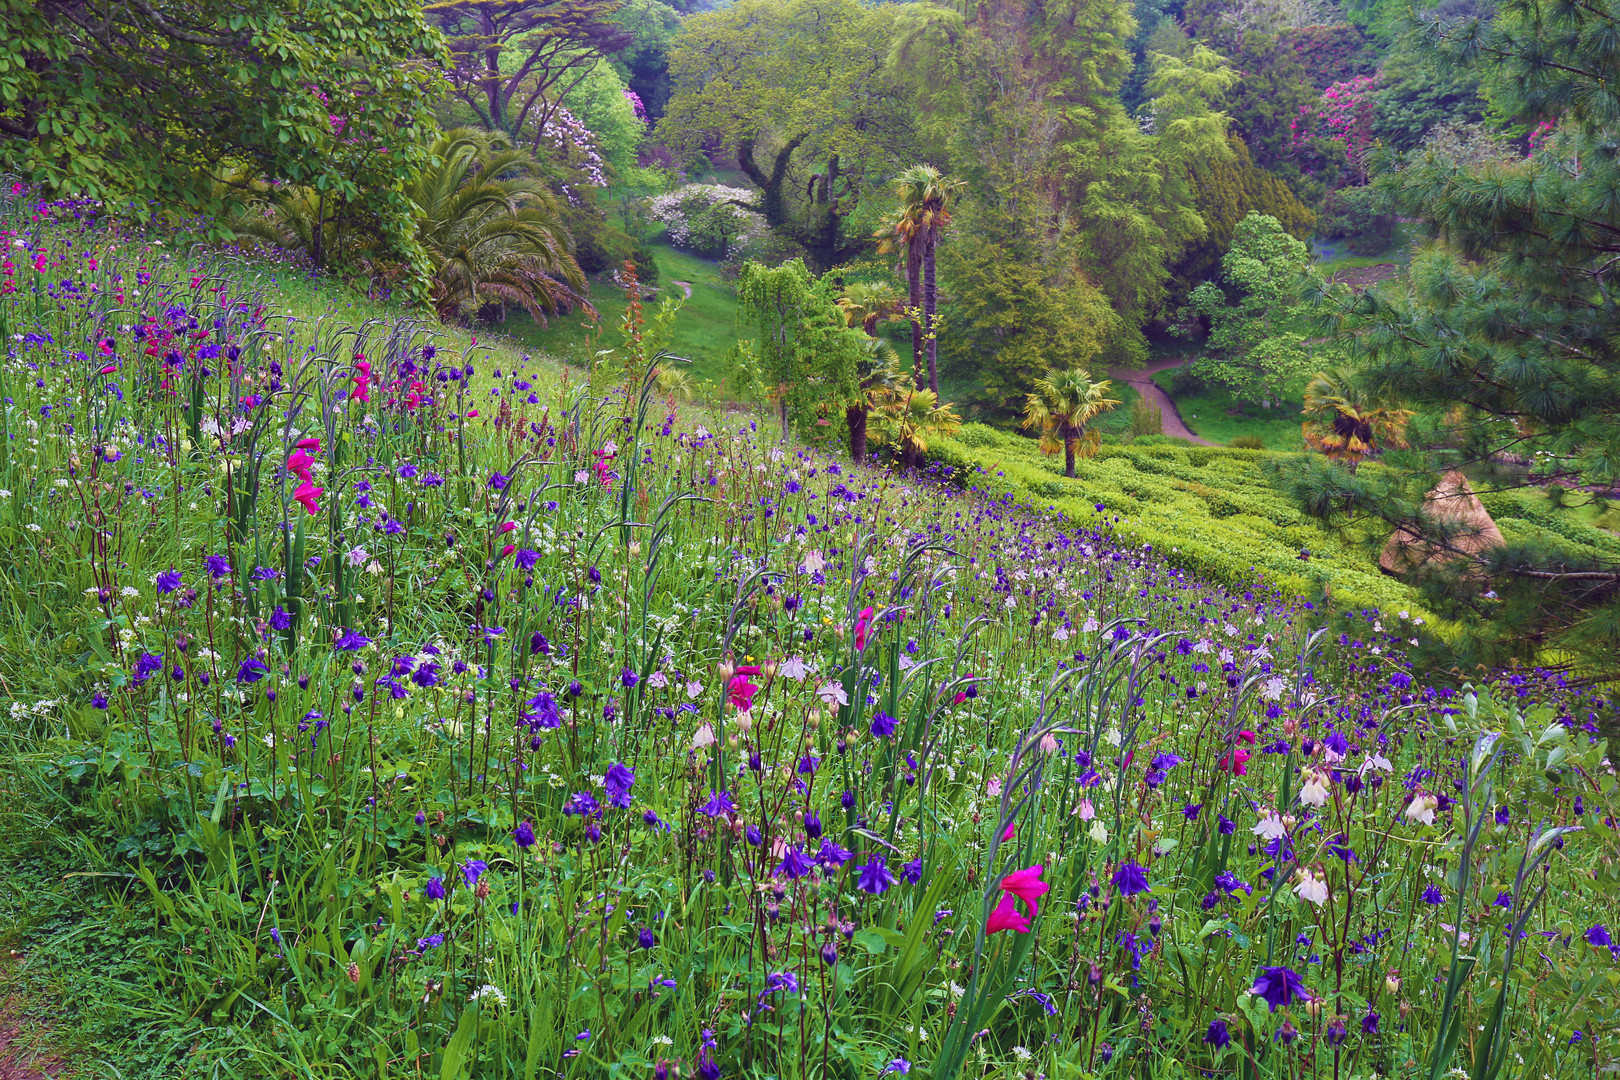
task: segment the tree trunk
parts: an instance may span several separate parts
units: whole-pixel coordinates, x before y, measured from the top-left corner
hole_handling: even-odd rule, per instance
[[[849,452],[853,463],[862,464],[866,456],[867,448],[867,407],[863,402],[846,407],[846,423],[849,434]]]
[[[788,408],[785,392],[779,400],[779,416],[783,441],[788,441],[790,434]]]
[[[928,231],[923,250],[923,301],[929,389],[938,397],[939,389],[937,370],[937,329],[936,325],[937,293],[935,272],[936,266],[936,234],[932,228]]]
[[[1065,448],[1065,477],[1072,479],[1076,477],[1075,439],[1066,439],[1064,444]]]
[[[923,316],[918,313],[922,307],[921,252],[919,245],[914,241],[907,245],[906,265],[908,284],[908,317],[911,321],[914,376],[915,389],[920,390],[925,389],[924,366],[925,360],[924,353]]]

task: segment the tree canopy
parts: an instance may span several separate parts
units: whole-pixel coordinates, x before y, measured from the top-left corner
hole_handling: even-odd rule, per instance
[[[1409,287],[1400,293],[1325,291],[1323,329],[1342,340],[1372,389],[1421,410],[1413,449],[1390,457],[1391,474],[1374,479],[1329,471],[1299,478],[1298,490],[1323,517],[1344,522],[1372,519],[1411,524],[1418,501],[1442,469],[1467,468],[1506,484],[1557,482],[1611,489],[1620,478],[1620,312],[1614,303],[1620,239],[1615,122],[1620,116],[1620,90],[1612,76],[1620,12],[1613,3],[1577,6],[1533,0],[1507,0],[1494,18],[1428,26],[1423,43],[1433,61],[1482,73],[1491,98],[1504,113],[1526,126],[1552,120],[1553,133],[1530,158],[1468,158],[1423,148],[1392,161],[1379,183],[1400,213],[1423,219],[1431,242],[1414,261]],[[1555,643],[1561,661],[1613,676],[1620,667],[1620,560],[1601,563],[1573,558],[1554,543],[1512,545],[1473,557],[1434,589],[1478,624],[1465,657],[1495,662]]]
[[[56,194],[80,195],[130,207],[139,216],[167,208],[223,219],[248,191],[223,182],[242,172],[308,186],[351,204],[406,260],[423,267],[403,186],[425,162],[434,81],[430,64],[443,46],[415,4],[386,0],[359,6],[339,0],[304,0],[254,7],[213,0],[49,3],[0,0],[0,32],[7,44],[0,71],[0,170],[14,172]]]

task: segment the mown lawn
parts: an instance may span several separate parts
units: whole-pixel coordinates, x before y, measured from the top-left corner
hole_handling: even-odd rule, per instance
[[[1204,438],[1223,445],[1240,436],[1258,436],[1263,440],[1265,449],[1290,451],[1304,449],[1300,426],[1304,418],[1299,403],[1304,386],[1292,387],[1280,406],[1269,410],[1237,401],[1227,389],[1209,386],[1195,395],[1177,395],[1172,389],[1175,371],[1167,370],[1153,374],[1152,379],[1174,400],[1183,420],[1191,431]]]

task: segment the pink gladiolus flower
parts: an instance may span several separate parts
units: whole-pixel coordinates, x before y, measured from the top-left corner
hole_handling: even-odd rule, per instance
[[[1014,897],[1012,893],[1003,893],[1002,899],[987,920],[986,929],[987,935],[1010,929],[1020,933],[1028,933],[1030,929],[1030,919],[1018,911],[1014,905]]]
[[[1017,871],[1004,877],[1001,882],[1001,887],[1005,893],[1023,900],[1029,907],[1031,920],[1038,915],[1038,899],[1050,890],[1050,885],[1040,880],[1045,868],[1042,864],[1035,864],[1025,869]]]
[[[874,618],[874,608],[866,607],[858,615],[854,630],[854,640],[857,651],[863,651],[867,642],[868,630]]]
[[[118,367],[117,363],[111,363],[102,367],[99,371],[99,375],[108,375],[116,372]]]
[[[1246,775],[1246,763],[1251,756],[1250,752],[1238,746],[1220,758],[1218,762],[1218,767],[1235,775]]]
[[[501,558],[510,557],[516,550],[515,545],[509,544],[502,547]]]
[[[758,673],[758,667],[750,670],[741,669],[729,680],[727,694],[728,700],[740,713],[751,709],[754,697],[758,692],[760,687],[750,682],[747,675]]]
[[[952,705],[962,705],[969,697],[966,689],[957,692],[953,699]],[[968,678],[971,682],[976,680],[976,676],[969,673]]]
[[[515,521],[507,521],[500,526],[499,531],[501,534],[505,534],[515,530],[517,527]]]
[[[307,437],[298,440],[295,444],[295,448],[299,450],[307,451],[318,454],[321,449],[321,441],[319,437]]]
[[[1254,745],[1257,740],[1257,736],[1255,732],[1246,730],[1238,731],[1238,738],[1250,745]]]
[[[1000,838],[1001,842],[1005,843],[1011,840],[1015,835],[1017,826],[1016,822],[1016,818],[1009,821]]]
[[[314,463],[314,458],[301,450],[297,450],[287,461],[287,470],[306,482],[311,480],[310,468]]]
[[[312,516],[320,510],[316,500],[323,494],[324,488],[316,487],[310,480],[305,480],[298,486],[293,495],[294,501],[300,503]]]

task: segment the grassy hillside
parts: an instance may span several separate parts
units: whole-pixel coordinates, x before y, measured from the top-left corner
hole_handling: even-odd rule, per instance
[[[658,287],[660,299],[685,293],[677,282],[687,282],[693,294],[685,301],[670,350],[691,362],[690,374],[695,380],[711,384],[710,393],[721,398],[734,396],[725,359],[736,338],[736,305],[732,285],[720,278],[717,264],[678,251],[666,244],[654,245],[659,271]],[[598,350],[611,347],[617,340],[615,332],[627,306],[625,295],[610,282],[597,282],[590,296],[600,318],[593,321],[579,314],[556,318],[543,327],[521,312],[510,314],[501,331],[530,351],[573,366],[585,367]]]

